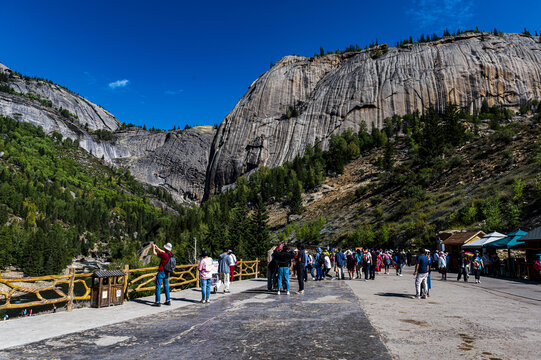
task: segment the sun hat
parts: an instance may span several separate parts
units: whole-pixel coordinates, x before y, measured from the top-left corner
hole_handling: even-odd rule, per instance
[[[172,249],[172,244],[170,243],[166,243],[164,246],[165,249],[169,251],[173,250]]]

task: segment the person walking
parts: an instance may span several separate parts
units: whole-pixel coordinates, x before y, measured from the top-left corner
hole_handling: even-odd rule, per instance
[[[349,280],[352,280],[354,277],[355,273],[356,261],[354,256],[350,250],[349,249],[346,253],[346,265],[348,270]]]
[[[228,249],[228,254],[230,257],[230,263],[233,265],[230,265],[230,282],[232,282],[234,281],[234,277],[235,269],[238,263],[237,262],[237,258],[235,254],[233,253],[231,249],[229,251]]]
[[[446,258],[443,252],[440,252],[440,254],[438,260],[438,267],[439,271],[441,274],[441,280],[447,280],[447,267]]]
[[[426,249],[425,252],[426,250],[425,254],[428,260],[429,265],[428,267],[427,286],[426,296],[429,297],[430,295],[431,286],[431,282],[432,260],[433,257],[431,255],[430,250]]]
[[[479,251],[477,249],[475,252],[475,257],[472,262],[472,265],[474,273],[475,279],[475,283],[477,284],[481,283],[480,279],[481,273],[484,267],[484,265],[483,261],[479,255]]]
[[[224,285],[224,291],[223,289],[224,294],[226,293],[230,293],[230,267],[232,263],[232,260],[228,253],[228,249],[224,249],[222,254],[220,255],[218,260],[219,262],[219,266],[218,270],[220,278]]]
[[[299,245],[298,248],[297,261],[297,276],[298,280],[299,288],[298,294],[304,294],[304,284],[306,280],[306,267],[308,263],[308,257],[304,249],[304,245]]]
[[[292,259],[294,255],[290,251],[286,244],[281,251],[277,251],[274,256],[278,269],[278,276],[277,295],[280,295],[280,291],[282,287],[282,280],[284,280],[287,293],[287,295],[290,295],[289,270],[290,265]]]
[[[308,261],[307,264],[307,274],[309,270],[313,280],[315,280],[316,277],[315,272],[314,274],[316,263],[315,265],[315,260],[314,256],[310,253],[307,252]],[[307,281],[307,277],[306,276],[305,281]]]
[[[343,249],[340,249],[338,253],[337,253],[335,257],[336,267],[336,276],[338,280],[344,280],[345,278],[344,272],[344,268],[346,265],[346,257],[343,251]]]
[[[371,258],[371,253],[366,249],[365,249],[362,256],[363,267],[363,271],[365,276],[365,280],[363,281],[368,281],[369,277],[369,270],[371,266],[372,259]]]
[[[416,298],[426,298],[427,286],[427,282],[429,267],[429,262],[427,257],[425,254],[425,249],[420,249],[415,268],[413,275],[416,276],[415,280]]]
[[[267,256],[267,288],[268,292],[272,292],[273,290],[275,281],[276,273],[277,267],[276,269],[276,264],[273,257],[275,251],[277,247],[275,246],[274,246],[268,251]]]
[[[383,255],[384,274],[389,274],[390,266],[392,262],[392,258],[388,251],[386,251]]]
[[[396,274],[398,276],[402,276],[402,274],[403,268],[407,260],[406,253],[405,255],[404,249],[397,254]]]
[[[161,306],[161,287],[163,282],[164,288],[164,292],[166,297],[166,301],[163,305],[171,305],[170,300],[169,277],[169,272],[165,270],[164,266],[165,267],[169,260],[169,259],[173,257],[172,252],[171,254],[172,247],[171,243],[167,243],[164,245],[165,251],[160,249],[156,244],[152,244],[153,248],[153,254],[161,259],[156,278],[155,303],[152,305],[157,307]]]
[[[334,280],[336,278],[329,274],[329,273],[332,268],[332,265],[330,257],[328,252],[327,251],[324,255],[324,278],[328,277],[332,279],[330,280]]]
[[[324,256],[321,251],[321,247],[318,247],[316,251],[317,251],[315,256],[316,268],[316,281],[320,281],[323,280],[323,274],[324,260]]]
[[[355,257],[356,265],[355,269],[356,271],[356,279],[361,279],[362,273],[362,253],[360,249],[357,249],[354,256]]]
[[[378,255],[377,253],[373,248],[370,252],[371,257],[370,270],[369,268],[370,274],[370,278],[371,280],[375,280],[375,275],[377,262],[378,260]]]
[[[210,303],[209,296],[210,298],[212,272],[213,262],[212,258],[210,258],[207,251],[202,251],[202,258],[200,261],[198,268],[200,275],[201,286],[202,296],[201,303]]]
[[[468,273],[468,269],[470,264],[470,260],[468,256],[465,254],[464,250],[462,250],[459,256],[459,267],[457,280],[458,282],[463,274],[464,278],[464,282],[468,282],[469,275]]]

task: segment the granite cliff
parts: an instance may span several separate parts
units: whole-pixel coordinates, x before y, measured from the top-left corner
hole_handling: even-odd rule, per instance
[[[430,107],[442,110],[450,101],[471,110],[478,109],[485,99],[491,105],[496,102],[514,110],[530,100],[541,98],[541,44],[539,38],[516,34],[497,35],[468,32],[455,37],[447,37],[438,41],[395,48],[380,47],[359,52],[310,58],[295,56],[285,57],[251,84],[247,92],[222,122],[212,146],[206,186],[206,196],[218,193],[224,185],[231,183],[239,176],[259,166],[277,166],[302,153],[306,144],[320,143],[325,148],[331,135],[349,129],[358,130],[364,120],[368,126],[382,127],[384,119],[395,114],[402,115],[416,110],[423,111]]]
[[[0,115],[11,117],[19,121],[26,122],[42,127],[46,133],[58,132],[65,138],[70,138],[78,141],[80,146],[88,152],[112,165],[128,168],[137,180],[143,183],[164,188],[179,202],[199,202],[204,194],[205,176],[211,143],[216,131],[210,126],[204,126],[170,132],[152,132],[136,128],[121,129],[121,123],[111,114],[99,106],[55,84],[41,79],[27,78],[15,73],[0,63],[0,73],[10,77],[7,81],[0,81],[0,85],[8,86],[12,91],[0,91]],[[112,133],[111,140],[102,140],[94,131],[106,130]]]
[[[0,114],[41,126],[48,133],[55,131],[75,140],[87,151],[113,165],[128,168],[139,181],[167,189],[177,201],[199,201],[220,191],[238,177],[262,166],[274,167],[292,159],[303,152],[307,144],[319,143],[325,149],[332,134],[338,134],[347,129],[358,130],[364,121],[368,126],[382,127],[386,118],[396,114],[402,115],[417,110],[422,112],[431,107],[442,110],[450,101],[470,110],[477,110],[485,99],[489,105],[497,103],[515,110],[529,101],[541,98],[541,45],[540,38],[517,34],[494,35],[487,33],[469,32],[432,42],[389,48],[384,45],[362,51],[312,57],[286,56],[252,83],[246,93],[223,121],[217,131],[210,126],[171,132],[152,132],[134,128],[122,129],[120,122],[106,110],[63,88],[44,80],[22,77],[0,64],[0,74],[11,74],[8,81],[0,81],[0,86],[9,86],[13,91],[0,91]],[[105,141],[95,134],[96,129],[112,131],[112,139]]]

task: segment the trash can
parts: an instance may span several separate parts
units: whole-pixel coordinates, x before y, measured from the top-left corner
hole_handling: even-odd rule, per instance
[[[92,276],[91,299],[91,307],[97,308],[115,305],[122,305],[124,298],[124,284],[126,273],[121,270],[100,270],[94,272]]]

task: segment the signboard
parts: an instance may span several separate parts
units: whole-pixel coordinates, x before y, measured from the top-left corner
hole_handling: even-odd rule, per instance
[[[116,297],[119,298],[121,297],[121,291],[122,290],[118,289],[116,291]]]
[[[106,290],[107,291],[103,291],[102,294],[102,299],[107,299],[108,295],[108,291]]]

